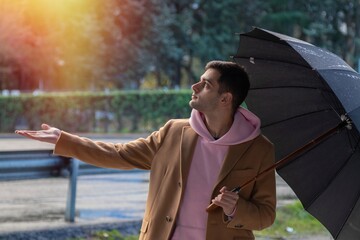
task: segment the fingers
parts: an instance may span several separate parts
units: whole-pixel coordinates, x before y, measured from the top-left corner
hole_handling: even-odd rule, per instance
[[[215,204],[223,208],[224,213],[228,215],[229,214],[231,214],[234,210],[236,205],[239,198],[238,194],[234,192],[230,191],[228,191],[226,187],[224,187],[220,189],[220,194],[215,197],[212,201]]]
[[[236,203],[239,198],[239,196],[235,193],[227,191],[228,192],[222,193],[220,194],[213,199],[213,201],[217,202],[221,204],[231,204]]]
[[[23,136],[31,138],[34,138],[37,134],[38,136],[40,131],[24,130],[16,130],[15,133],[16,133]]]
[[[39,132],[40,131],[42,130],[37,131],[35,130],[15,130],[15,133],[18,134],[22,135],[25,134],[35,134]],[[45,123],[41,124],[41,129],[44,130],[48,130],[52,128],[51,126]]]
[[[28,130],[16,130],[15,133],[20,135],[25,136],[27,134]]]
[[[15,133],[18,134],[23,135],[21,134],[30,133],[35,133],[39,131],[33,130],[15,130]],[[47,130],[51,128],[51,126],[45,123],[41,124],[41,129],[43,130]]]

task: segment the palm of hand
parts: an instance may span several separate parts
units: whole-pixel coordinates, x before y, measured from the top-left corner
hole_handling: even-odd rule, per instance
[[[58,128],[52,127],[46,124],[42,124],[41,126],[42,130],[17,130],[14,132],[25,137],[36,140],[49,143],[55,144],[60,136],[61,132]]]

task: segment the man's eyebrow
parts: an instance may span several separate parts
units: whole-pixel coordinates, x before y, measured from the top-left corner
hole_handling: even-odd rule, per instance
[[[213,85],[213,80],[208,78],[203,77],[203,79],[202,77],[203,81],[206,81],[209,85],[213,86],[214,84]]]

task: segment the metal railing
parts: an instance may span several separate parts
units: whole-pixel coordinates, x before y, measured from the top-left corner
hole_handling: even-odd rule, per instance
[[[42,178],[59,177],[68,177],[69,181],[65,213],[65,221],[70,222],[74,222],[75,218],[76,190],[77,184],[77,176],[88,174],[111,173],[117,173],[122,171],[120,170],[99,168],[82,162],[76,159],[53,155],[53,150],[31,150],[29,151],[6,151],[0,152],[0,181],[17,180]]]

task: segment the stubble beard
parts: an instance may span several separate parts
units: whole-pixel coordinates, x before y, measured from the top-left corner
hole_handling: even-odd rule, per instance
[[[196,102],[193,101],[195,100],[190,100],[189,102],[189,106],[193,109],[199,110],[197,108],[197,106]]]
[[[195,109],[193,105],[192,99],[190,102],[189,100],[189,104],[190,108]]]

